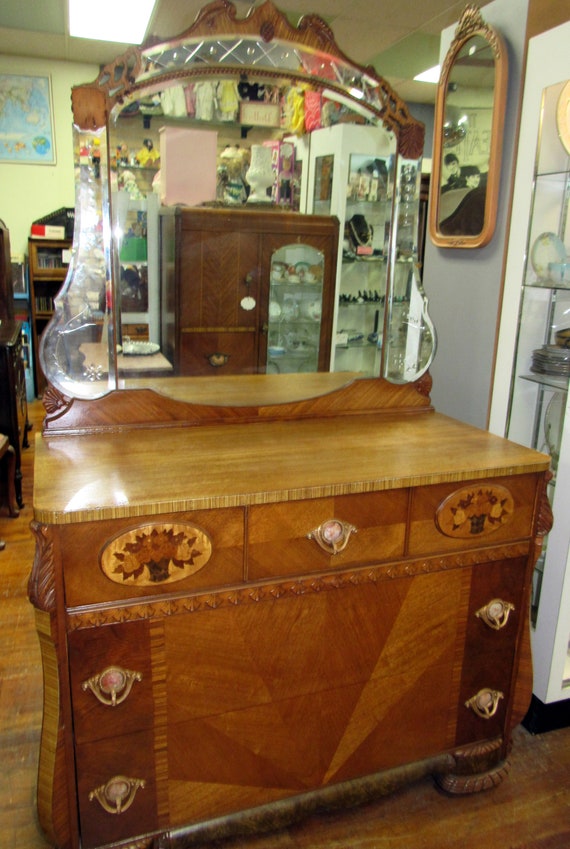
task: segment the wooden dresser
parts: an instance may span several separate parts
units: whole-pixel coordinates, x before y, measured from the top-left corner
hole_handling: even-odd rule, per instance
[[[362,801],[429,773],[449,792],[471,792],[495,786],[507,771],[511,731],[527,710],[531,691],[528,607],[532,568],[551,517],[544,491],[550,458],[434,412],[418,384],[398,387],[362,379],[304,402],[234,408],[233,424],[224,424],[214,407],[177,402],[144,390],[116,393],[91,406],[91,432],[64,434],[66,415],[78,425],[90,402],[75,401],[67,412],[47,418],[45,437],[37,436],[34,509],[37,552],[30,583],[44,665],[45,693],[38,794],[40,821],[57,847],[185,847],[237,833],[273,828],[316,809]],[[154,404],[164,419],[160,430],[141,424]],[[307,380],[333,386],[340,375],[306,375]]]

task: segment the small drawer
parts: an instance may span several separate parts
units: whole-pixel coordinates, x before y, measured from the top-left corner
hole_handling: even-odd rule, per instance
[[[151,832],[158,828],[156,792],[156,776],[154,760],[154,737],[152,729],[93,743],[83,744],[76,747],[77,793],[82,847],[97,847]],[[117,797],[121,801],[120,811],[115,810]]]
[[[151,596],[179,591],[194,592],[242,582],[243,578],[244,513],[241,507],[142,517],[134,520],[108,520],[80,525],[61,526],[59,530],[64,574],[66,601],[68,608]],[[195,555],[192,542],[195,536],[198,541]]]
[[[68,636],[71,694],[74,717],[74,734],[77,742],[92,741],[153,727],[154,717],[154,706],[151,661],[151,628],[157,628],[146,620],[97,628],[73,631]]]
[[[247,573],[250,580],[274,577],[309,574],[388,560],[402,556],[404,551],[408,500],[408,490],[399,490],[298,501],[251,507],[248,520]],[[343,549],[333,553],[322,548],[315,538],[317,528],[333,520],[355,529],[351,532],[347,530],[348,541]]]
[[[418,556],[485,545],[492,545],[531,537],[536,489],[536,476],[531,474],[510,477],[419,487],[413,493],[410,524],[409,555]]]

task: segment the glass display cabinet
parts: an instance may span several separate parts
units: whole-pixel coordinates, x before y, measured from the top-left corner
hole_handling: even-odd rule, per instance
[[[370,376],[384,375],[395,382],[409,380],[434,344],[434,330],[428,315],[423,315],[425,302],[418,284],[417,259],[418,216],[421,173],[421,161],[395,157],[391,138],[382,128],[340,124],[312,132],[308,181],[311,188],[308,194],[309,212],[335,215],[339,218],[341,234],[337,268],[336,305],[331,366],[334,371],[355,370]],[[420,306],[420,315],[414,314],[416,306]],[[393,282],[388,298],[388,281]],[[420,295],[420,301],[414,303],[415,295]]]
[[[542,56],[528,67],[527,80],[536,72],[526,90],[524,108],[538,134],[520,150],[517,180],[531,186],[527,208],[526,245],[522,254],[514,231],[509,248],[508,284],[515,254],[522,257],[519,266],[520,307],[514,341],[514,358],[506,430],[509,439],[535,448],[550,455],[552,476],[548,487],[555,521],[534,570],[531,608],[534,667],[533,702],[526,721],[531,730],[545,730],[566,711],[570,694],[570,594],[569,535],[566,517],[570,488],[570,417],[568,413],[568,389],[570,374],[570,234],[569,208],[570,196],[570,129],[569,116],[570,84],[564,80],[541,88],[541,82],[552,80],[552,71],[544,72],[544,56],[536,43],[530,57]],[[514,209],[526,209],[515,197]]]

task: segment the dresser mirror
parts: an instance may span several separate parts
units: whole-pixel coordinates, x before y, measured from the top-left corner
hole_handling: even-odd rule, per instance
[[[507,57],[505,45],[497,32],[483,21],[480,11],[475,5],[468,5],[461,17],[452,43],[443,63],[436,101],[432,181],[431,185],[429,226],[431,239],[438,247],[469,248],[482,247],[490,241],[495,228],[500,172],[507,79]]]
[[[130,49],[102,70],[95,82],[72,89],[76,183],[76,224],[70,271],[56,302],[54,316],[42,339],[41,360],[49,385],[44,400],[53,409],[72,400],[100,398],[118,389],[148,388],[185,400],[193,379],[207,386],[208,403],[247,405],[253,401],[238,380],[224,379],[224,363],[240,361],[239,339],[256,348],[257,364],[245,363],[242,374],[272,375],[258,383],[271,396],[289,399],[319,392],[315,375],[274,374],[276,358],[286,349],[302,353],[313,344],[313,338],[289,332],[271,338],[269,317],[290,315],[291,302],[270,300],[267,276],[276,284],[281,273],[305,286],[296,318],[322,323],[319,354],[298,371],[333,371],[326,386],[342,384],[342,371],[402,384],[416,381],[427,372],[435,351],[435,333],[428,314],[417,262],[419,194],[424,128],[386,82],[373,69],[357,66],[340,51],[326,22],[306,14],[295,27],[268,1],[238,19],[235,6],[227,0],[216,0],[200,11],[193,25],[179,37]],[[216,347],[221,320],[207,328],[215,334],[207,372],[183,366],[168,337],[182,310],[179,279],[167,287],[168,274],[190,274],[199,292],[197,265],[165,236],[171,220],[192,220],[194,212],[215,211],[232,231],[232,215],[245,210],[271,224],[275,215],[286,215],[284,230],[291,233],[292,254],[277,244],[265,265],[244,273],[239,294],[232,354]],[[351,163],[341,180],[342,213],[333,203],[318,206],[328,190],[323,177],[326,159],[314,152],[314,135],[348,127],[364,134],[374,128],[381,136],[377,154],[353,146]],[[296,170],[281,184],[287,201],[271,201],[271,186],[258,185],[256,161],[277,139],[286,167],[290,154],[295,153]],[[318,240],[304,246],[303,231],[325,216],[341,219],[335,249],[326,258]],[[383,269],[381,285],[339,292],[340,269],[351,263],[352,273],[367,265]],[[360,359],[334,359],[334,348],[354,345],[374,351],[373,366],[361,366]],[[339,304],[369,309],[366,330],[339,316]],[[307,293],[328,272],[329,306]],[[374,227],[366,220],[372,194],[382,213]],[[353,230],[365,245],[352,243],[348,223],[367,225]],[[210,246],[213,264],[220,244],[216,236]],[[184,326],[177,337],[180,345],[191,337]],[[198,307],[197,295],[190,295],[189,308]],[[205,329],[197,322],[193,340]],[[345,199],[351,185],[353,207]],[[300,236],[292,222],[302,220]],[[219,269],[219,290],[226,284]],[[236,252],[228,265],[240,263]]]

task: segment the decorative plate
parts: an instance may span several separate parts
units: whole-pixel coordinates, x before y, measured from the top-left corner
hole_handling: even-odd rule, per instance
[[[551,232],[545,232],[538,236],[533,245],[531,251],[531,262],[534,270],[540,279],[545,279],[549,277],[549,265],[552,263],[563,263],[566,259],[566,253],[565,246],[556,234]]]
[[[558,100],[556,115],[558,132],[561,142],[566,150],[570,155],[570,81],[564,85]]]
[[[122,348],[122,352],[124,356],[145,356],[152,355],[160,351],[160,347],[158,344],[144,341],[130,341],[128,342],[124,342]]]

